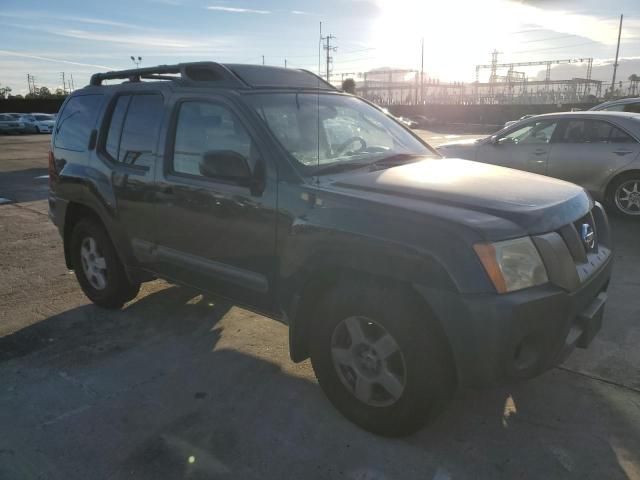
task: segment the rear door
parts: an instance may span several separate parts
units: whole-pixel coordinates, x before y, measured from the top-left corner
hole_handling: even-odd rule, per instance
[[[135,258],[144,266],[152,266],[148,255],[154,241],[153,200],[155,171],[158,160],[158,147],[160,143],[160,133],[165,114],[165,100],[162,92],[154,92],[140,93],[121,92],[112,99],[107,112],[97,150],[98,155],[108,167],[104,171],[109,177],[114,196],[113,200],[119,226],[130,242]]]
[[[551,149],[551,141],[557,126],[557,120],[539,120],[528,122],[494,138],[492,142],[485,143],[478,148],[476,160],[479,161],[540,174],[546,174],[547,168],[547,162]]]
[[[601,191],[605,182],[610,178],[611,174],[634,160],[640,153],[640,144],[630,135],[609,122],[601,120],[575,118],[562,121],[558,133],[554,139],[553,150],[550,157],[548,175],[578,184],[595,193]]]

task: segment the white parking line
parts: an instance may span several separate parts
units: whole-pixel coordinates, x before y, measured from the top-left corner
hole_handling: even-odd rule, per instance
[[[47,175],[43,175],[34,177],[34,179],[48,179],[49,177],[48,173]]]
[[[6,198],[0,197],[0,205],[8,203],[11,203],[11,200]]]

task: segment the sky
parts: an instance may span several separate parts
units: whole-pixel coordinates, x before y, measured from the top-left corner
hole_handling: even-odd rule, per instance
[[[92,72],[133,67],[130,55],[142,56],[142,66],[204,60],[260,64],[277,65],[318,71],[319,22],[323,23],[323,33],[335,35],[333,72],[340,76],[382,67],[420,69],[421,42],[424,38],[424,69],[427,76],[452,81],[473,81],[476,64],[489,64],[493,49],[499,50],[499,61],[503,63],[593,57],[596,66],[594,75],[609,76],[615,53],[619,15],[625,14],[620,55],[627,72],[640,73],[640,0],[325,0],[313,2],[305,0],[113,0],[94,2],[87,0],[0,0],[0,86],[10,86],[15,94],[28,92],[26,74],[34,75],[37,85],[54,89],[62,86],[61,72],[73,77],[76,88],[86,85]],[[580,64],[557,70],[557,74],[584,76],[587,67]],[[525,71],[532,76],[536,75],[538,66]]]

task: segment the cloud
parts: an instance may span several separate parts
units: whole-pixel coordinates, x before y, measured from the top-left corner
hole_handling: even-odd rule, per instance
[[[244,8],[231,7],[219,6],[207,6],[206,9],[210,10],[227,12],[232,13],[239,13],[262,14],[270,14],[271,12],[267,10],[263,10]]]
[[[16,57],[33,59],[51,62],[62,63],[72,65],[89,67],[93,68],[108,69],[117,69],[117,67],[108,66],[85,63],[47,57],[18,52],[11,51],[7,50],[0,50],[0,55],[12,56]]]
[[[202,42],[195,42],[190,40],[162,35],[155,36],[151,35],[130,34],[114,35],[73,29],[55,30],[48,30],[48,32],[56,35],[79,39],[130,45],[175,48],[190,48],[203,46],[207,45]]]
[[[294,10],[290,11],[290,13],[296,15],[311,15],[311,13],[303,11],[297,10]]]
[[[63,15],[40,14],[36,12],[14,13],[0,13],[0,17],[19,19],[27,19],[32,20],[35,18],[45,18],[49,20],[61,20],[67,22],[73,22],[97,25],[109,26],[123,28],[143,29],[144,27],[134,24],[110,20],[99,18],[83,17]]]

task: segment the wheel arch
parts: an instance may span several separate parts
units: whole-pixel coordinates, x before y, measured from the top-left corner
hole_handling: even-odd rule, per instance
[[[380,272],[372,272],[333,264],[325,266],[314,271],[309,274],[293,298],[291,308],[288,313],[289,327],[289,343],[291,359],[295,362],[300,362],[308,358],[310,354],[310,332],[314,317],[314,312],[328,291],[344,282],[352,282],[362,285],[373,285],[396,289],[409,296],[411,300],[425,315],[425,323],[430,320],[430,326],[438,329],[438,333],[446,342],[446,350],[452,363],[455,367],[455,357],[452,346],[445,329],[434,310],[412,282]]]
[[[67,206],[65,216],[63,235],[64,255],[67,268],[72,269],[74,268],[72,260],[71,249],[71,240],[74,228],[80,220],[87,218],[91,218],[97,221],[104,227],[104,223],[96,211],[84,204],[76,202],[70,202]],[[108,233],[107,229],[104,230]]]

